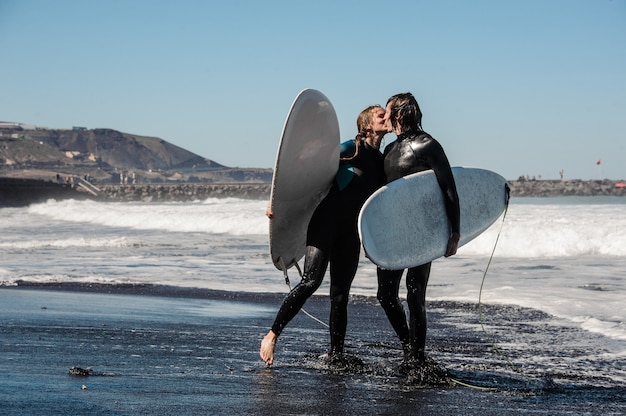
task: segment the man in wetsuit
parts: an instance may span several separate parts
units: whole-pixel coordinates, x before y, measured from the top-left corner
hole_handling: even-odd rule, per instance
[[[342,143],[341,147],[339,168],[332,186],[329,192],[316,209],[308,226],[303,276],[301,282],[291,290],[282,303],[271,329],[261,342],[260,357],[270,366],[273,362],[275,344],[283,329],[300,310],[308,298],[318,289],[322,282],[329,263],[331,284],[330,335],[331,343],[329,356],[333,362],[342,361],[347,323],[347,307],[350,287],[356,273],[360,254],[360,241],[357,229],[358,214],[365,200],[378,188],[384,184],[385,180],[382,155],[379,150],[381,140],[388,131],[384,119],[385,110],[380,106],[372,106],[362,111],[357,119],[358,132],[355,139]]]
[[[459,202],[453,175],[448,160],[442,147],[436,140],[422,129],[421,122],[422,115],[416,100],[410,93],[396,95],[390,98],[387,103],[385,118],[397,136],[396,140],[388,145],[384,151],[384,168],[387,182],[421,171],[433,169],[444,197],[446,211],[451,231],[445,256],[450,256],[456,253],[460,236],[460,219]],[[404,364],[412,368],[425,363],[425,346],[427,327],[427,320],[425,300],[426,290],[432,263],[428,263],[408,269],[406,278],[407,292],[407,302],[409,309],[409,321],[407,325],[405,312],[398,296],[400,281],[404,270],[390,270],[378,269],[378,299],[402,344],[405,359]],[[410,221],[411,212],[407,212],[407,221]]]

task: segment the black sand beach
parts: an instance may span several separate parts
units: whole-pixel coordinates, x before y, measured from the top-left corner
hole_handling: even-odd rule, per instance
[[[471,387],[452,382],[436,387],[413,385],[397,370],[401,354],[399,345],[375,299],[354,298],[350,305],[348,352],[364,361],[363,367],[344,370],[329,367],[317,357],[326,351],[328,339],[327,329],[302,313],[290,324],[277,345],[275,365],[268,369],[258,357],[258,347],[283,296],[155,287],[59,286],[0,288],[0,415],[54,415],[58,414],[123,415],[190,414],[339,415],[366,414],[457,415],[545,414],[550,415],[614,415],[626,413],[626,385],[610,377],[613,370],[624,367],[624,359],[609,356],[596,346],[597,336],[533,310],[506,306],[487,306],[482,310],[488,337],[481,328],[477,305],[448,302],[429,302],[429,356],[449,371],[450,377]],[[328,308],[327,298],[321,295],[307,302],[306,310],[325,321]],[[92,368],[89,376],[69,375],[71,367]]]

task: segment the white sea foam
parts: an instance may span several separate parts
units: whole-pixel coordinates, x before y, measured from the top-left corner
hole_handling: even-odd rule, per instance
[[[121,203],[101,203],[90,201],[65,200],[58,202],[52,200],[44,204],[31,205],[28,212],[59,221],[86,223],[102,226],[144,230],[160,230],[174,232],[195,232],[240,235],[268,233],[268,221],[265,214],[267,202],[255,200],[227,199],[218,199],[212,198],[202,202],[157,204]]]
[[[572,205],[560,204],[551,205],[537,204],[511,204],[502,224],[502,217],[480,236],[460,249],[458,253],[468,255],[484,255],[492,250],[499,232],[501,231],[497,247],[497,255],[505,257],[537,258],[542,257],[565,257],[587,255],[626,256],[626,201],[622,204],[576,204]]]
[[[19,241],[0,242],[0,248],[8,250],[31,250],[48,247],[59,248],[99,247],[127,247],[128,245],[127,237],[95,238],[75,237],[61,240],[57,239],[27,239]]]
[[[534,204],[527,202],[517,204],[514,198],[502,224],[502,216],[484,233],[459,250],[459,254],[471,256],[483,256],[492,252],[496,238],[500,234],[496,252],[498,256],[520,258],[565,257],[589,255],[626,256],[626,200],[622,203],[596,204],[591,202],[571,204],[557,203],[550,205],[545,202]],[[193,232],[238,235],[265,235],[268,231],[268,221],[265,215],[266,201],[212,198],[205,201],[192,203],[149,204],[127,203],[100,203],[89,201],[51,201],[29,207],[28,212],[54,221],[84,223],[101,226],[143,230],[159,230],[171,232]],[[549,201],[558,201],[557,197]]]
[[[265,292],[287,292],[282,273],[273,266],[268,253],[268,221],[264,214],[267,201],[232,199],[210,199],[191,203],[102,203],[90,201],[51,201],[26,208],[4,208],[0,217],[0,284],[9,285],[21,280],[45,283],[50,282],[149,283],[232,291]],[[626,354],[626,312],[622,306],[626,291],[626,199],[607,199],[530,198],[512,199],[504,224],[501,218],[485,233],[459,250],[458,256],[434,261],[428,292],[429,299],[453,300],[488,303],[514,304],[538,309],[592,332],[602,334],[617,343],[610,348],[611,354]],[[364,257],[350,293],[375,297],[377,284],[375,267]],[[485,277],[484,273],[502,225],[502,229],[491,265]],[[328,278],[317,293],[328,294]],[[292,283],[298,280],[297,271],[290,269]]]

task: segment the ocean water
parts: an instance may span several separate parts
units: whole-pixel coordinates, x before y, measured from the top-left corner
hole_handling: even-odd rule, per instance
[[[190,203],[107,203],[69,200],[48,202],[27,207],[0,209],[0,286],[14,286],[20,281],[36,283],[91,282],[115,285],[138,283],[241,292],[288,292],[282,273],[274,267],[269,257],[268,240],[268,221],[265,215],[267,201],[232,199],[209,199]],[[622,359],[626,354],[626,241],[626,199],[607,197],[513,198],[506,214],[481,236],[460,249],[456,256],[434,261],[427,296],[429,300],[515,305],[532,308],[548,313],[564,324],[602,335],[603,348],[607,355]],[[374,297],[376,292],[375,267],[363,256],[351,293]],[[328,295],[327,278],[317,294]],[[298,282],[297,271],[290,269],[291,282]]]

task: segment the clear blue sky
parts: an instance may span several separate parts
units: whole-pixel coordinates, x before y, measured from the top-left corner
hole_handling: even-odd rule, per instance
[[[512,180],[523,174],[555,180],[563,168],[566,178],[595,179],[626,179],[626,0],[514,0],[435,1],[401,0],[390,2],[363,0],[274,1],[44,0],[0,0],[0,119],[53,128],[102,127],[161,138],[227,166],[272,168],[282,127],[293,98],[304,88],[316,88],[328,96],[337,111],[343,140],[356,134],[355,119],[360,110],[373,103],[384,103],[391,94],[410,91],[418,98],[424,114],[423,127],[443,144],[452,165],[480,167],[493,170]]]

